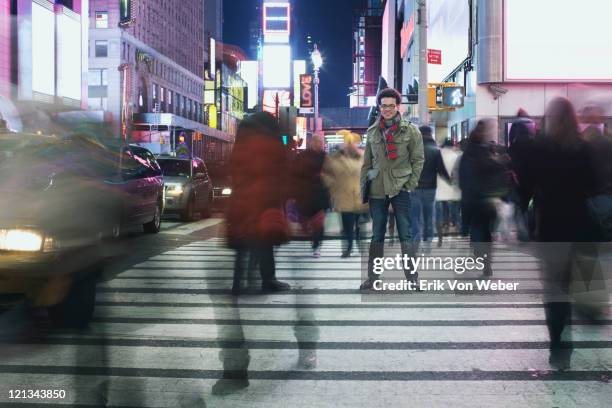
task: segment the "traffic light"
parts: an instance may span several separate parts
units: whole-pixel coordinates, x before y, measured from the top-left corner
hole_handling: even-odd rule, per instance
[[[288,144],[291,139],[292,142],[293,137],[296,133],[296,121],[298,110],[297,108],[292,106],[293,107],[279,107],[279,125],[281,132],[281,134],[287,137],[287,141],[283,143]]]

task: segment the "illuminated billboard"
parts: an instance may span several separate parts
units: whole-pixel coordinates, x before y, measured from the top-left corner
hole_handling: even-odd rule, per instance
[[[428,0],[427,7],[429,20],[428,35],[428,48],[440,51],[441,64],[429,64],[428,69],[428,80],[431,82],[441,82],[467,58],[469,53],[469,1]]]
[[[311,108],[314,106],[313,77],[311,74],[304,74],[300,76],[300,83],[299,102],[301,108]]]
[[[269,89],[264,91],[263,98],[263,110],[271,113],[276,115],[276,107],[286,107],[290,106],[291,99],[291,95],[289,91],[285,90],[271,90]]]
[[[32,42],[31,59],[32,91],[50,95],[55,95],[55,17],[53,11],[32,1]],[[27,73],[23,72],[21,73],[27,77]],[[22,69],[28,69],[23,66]]]
[[[266,2],[263,6],[263,25],[264,43],[289,43],[289,38],[291,25],[290,14],[290,4],[287,2]]]
[[[70,98],[77,100],[81,100],[81,26],[79,17],[73,17],[63,14],[57,14],[57,67],[58,71],[57,80],[57,95]]]
[[[241,61],[239,71],[238,73],[243,80],[247,83],[248,94],[247,101],[247,108],[252,109],[258,102],[259,74],[259,61]]]
[[[263,84],[264,88],[289,88],[291,85],[291,49],[289,45],[263,45]]]
[[[612,13],[612,2],[599,0],[582,0],[579,5],[573,0],[513,0],[504,2],[504,25],[505,80],[521,82],[537,81],[542,82],[567,82],[572,81],[612,82],[612,38],[606,30]]]
[[[294,60],[293,63],[293,82],[294,86],[293,90],[293,94],[296,95],[293,106],[300,108],[300,99],[296,96],[300,94],[301,83],[300,78],[301,75],[306,73],[306,60]]]

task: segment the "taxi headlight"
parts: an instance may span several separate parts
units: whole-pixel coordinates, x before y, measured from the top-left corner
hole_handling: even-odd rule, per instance
[[[31,230],[13,229],[0,229],[0,250],[11,251],[27,251],[31,252],[40,251],[43,243],[43,237],[40,233]]]
[[[224,195],[231,195],[232,191],[232,189],[230,188],[223,188],[221,194]]]

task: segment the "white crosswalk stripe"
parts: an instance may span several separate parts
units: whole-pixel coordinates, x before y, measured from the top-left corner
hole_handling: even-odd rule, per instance
[[[70,406],[62,403],[96,407],[99,395],[107,395],[108,406],[143,407],[338,407],[437,406],[504,407],[605,407],[609,400],[612,363],[612,330],[609,305],[595,326],[575,316],[565,335],[570,335],[575,349],[570,370],[554,371],[548,362],[548,336],[542,304],[540,262],[532,256],[507,250],[503,244],[496,244],[493,265],[495,279],[520,282],[520,287],[531,291],[518,301],[512,298],[440,298],[419,294],[396,296],[381,295],[372,300],[358,291],[363,261],[358,254],[341,260],[341,241],[324,241],[321,258],[313,258],[309,242],[293,242],[276,249],[277,277],[293,285],[291,292],[268,294],[259,292],[257,276],[251,276],[250,289],[237,298],[230,295],[234,257],[221,238],[188,243],[136,264],[113,279],[99,284],[95,320],[88,332],[53,332],[43,339],[3,345],[0,352],[0,405],[8,402],[8,390],[23,388],[25,384],[44,384],[46,388],[71,390],[66,400],[50,402],[50,406]],[[463,238],[454,238],[441,248],[434,247],[427,256],[468,255],[470,246]],[[460,276],[440,269],[423,272],[420,277],[473,280],[478,275],[466,273]],[[229,377],[248,367],[249,387],[231,389],[240,382],[219,381],[224,374]]]

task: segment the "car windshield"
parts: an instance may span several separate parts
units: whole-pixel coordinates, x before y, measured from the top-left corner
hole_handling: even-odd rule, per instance
[[[164,176],[173,177],[190,177],[190,161],[186,160],[160,159],[157,160],[162,170]]]

